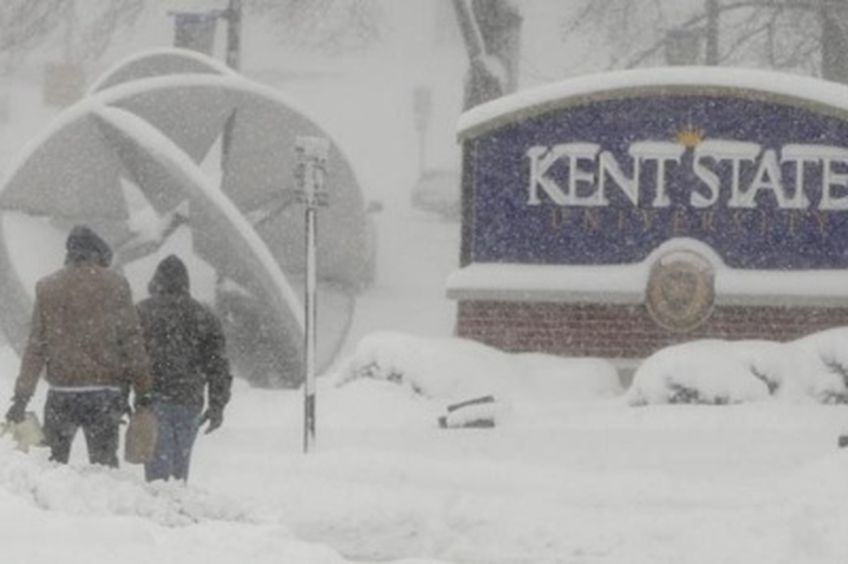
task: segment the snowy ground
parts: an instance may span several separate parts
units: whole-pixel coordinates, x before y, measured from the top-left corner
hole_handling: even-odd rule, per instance
[[[415,139],[409,107],[416,78],[409,64],[395,67],[374,65],[352,82],[343,75],[327,75],[320,88],[302,81],[288,87],[323,116],[357,165],[371,197],[383,200],[386,209],[378,217],[380,266],[376,285],[360,298],[344,357],[360,367],[375,354],[384,366],[396,360],[406,371],[401,384],[370,378],[355,379],[338,388],[349,366],[342,362],[319,382],[318,451],[302,455],[302,398],[298,392],[258,390],[238,380],[223,429],[198,441],[190,487],[145,485],[136,466],[112,471],[85,466],[82,440],[77,441],[71,467],[52,466],[41,449],[22,455],[3,437],[0,447],[0,562],[32,564],[123,562],[195,563],[264,562],[328,563],[358,561],[514,563],[848,563],[848,453],[836,449],[836,436],[848,427],[848,407],[820,404],[801,393],[772,397],[759,391],[743,403],[722,406],[662,404],[664,370],[672,366],[676,382],[715,384],[725,396],[744,395],[746,388],[726,379],[726,351],[707,348],[671,352],[651,373],[635,379],[649,405],[632,407],[633,393],[618,389],[607,364],[564,363],[540,357],[513,358],[451,341],[455,306],[444,298],[444,280],[457,264],[459,226],[409,209],[408,193],[417,175]],[[21,82],[13,92],[14,119],[0,131],[3,163],[21,141],[34,135],[53,112],[38,107],[38,89],[32,82]],[[436,421],[450,402],[486,393],[498,396],[495,429],[440,429]],[[0,405],[7,405],[19,360],[5,348],[0,355]],[[761,359],[762,344],[743,351]],[[41,411],[43,386],[31,406]]]
[[[224,429],[198,442],[191,487],[143,485],[138,467],[114,471],[86,468],[79,447],[71,468],[52,466],[40,450],[25,457],[0,440],[0,546],[8,561],[41,563],[63,557],[65,562],[145,561],[182,562],[304,562],[387,561],[431,558],[446,562],[603,562],[608,563],[705,562],[846,562],[848,455],[835,447],[836,436],[847,424],[846,407],[782,398],[725,406],[683,405],[628,406],[602,363],[589,367],[534,357],[522,359],[458,346],[454,341],[415,340],[419,345],[392,356],[418,376],[420,395],[410,385],[369,378],[355,379],[340,387],[327,377],[319,389],[318,451],[306,456],[301,453],[301,394],[258,390],[238,383]],[[435,422],[450,401],[488,390],[493,391],[501,404],[494,429],[441,429]],[[371,350],[399,351],[393,339],[409,340],[406,336],[377,335]],[[469,378],[440,378],[439,366],[468,374]],[[370,353],[359,349],[352,365],[366,364]],[[488,389],[479,376],[484,372],[496,375]],[[419,350],[430,352],[430,362],[414,357]]]

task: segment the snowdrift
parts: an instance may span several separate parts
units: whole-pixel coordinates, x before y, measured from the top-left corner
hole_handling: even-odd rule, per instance
[[[0,498],[11,503],[11,499],[43,509],[78,515],[140,517],[167,527],[186,526],[209,520],[258,523],[261,519],[233,500],[177,483],[157,482],[146,484],[128,472],[96,465],[80,467],[49,462],[47,448],[34,449],[27,455],[17,451],[10,437],[2,437],[0,441]]]
[[[385,333],[366,335],[335,377],[337,387],[365,378],[402,384],[424,398],[452,402],[492,395],[499,403],[571,401],[618,396],[622,391],[616,369],[610,362],[599,359],[570,359],[535,353],[509,354],[476,342],[457,338],[429,339],[398,333]],[[642,361],[624,397],[629,405],[688,403],[719,405],[774,399],[793,402],[848,403],[848,328],[838,328],[814,334],[794,342],[701,340],[668,347]]]
[[[763,341],[725,341],[715,340],[695,341],[666,348],[646,359],[637,370],[626,396],[630,405],[678,403],[725,404],[774,399],[790,401],[812,401],[822,403],[848,403],[848,328],[838,328],[814,334],[799,340],[787,343]]]
[[[598,397],[610,397],[622,393],[616,368],[609,362],[598,359],[569,359],[534,353],[509,354],[473,341],[457,338],[429,339],[398,333],[372,333],[362,339],[352,355],[337,376],[336,385],[341,386],[363,378],[389,381],[408,386],[416,393],[428,398],[449,401],[460,401],[475,397],[492,395],[499,401],[582,400]]]

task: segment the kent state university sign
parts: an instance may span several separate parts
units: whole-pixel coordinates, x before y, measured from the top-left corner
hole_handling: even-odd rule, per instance
[[[715,72],[703,73],[712,80],[697,81],[698,72],[660,74],[663,79],[654,84],[642,76],[640,84],[629,86],[623,72],[607,87],[585,87],[580,91],[504,111],[502,116],[479,119],[460,132],[465,146],[464,182],[465,214],[463,261],[490,263],[608,265],[642,262],[656,247],[673,238],[691,238],[707,244],[730,268],[765,270],[780,269],[807,270],[848,268],[848,111],[824,96],[814,96],[787,80],[779,89],[758,79],[770,75],[732,71],[730,80]]]

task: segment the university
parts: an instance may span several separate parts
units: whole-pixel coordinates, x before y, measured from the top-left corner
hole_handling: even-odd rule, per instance
[[[817,331],[848,324],[848,141],[848,107],[841,87],[814,80],[778,81],[770,72],[675,68],[616,72],[575,79],[491,102],[463,114],[458,131],[463,150],[461,265],[447,280],[447,295],[457,302],[456,334],[511,351],[609,358],[625,369],[669,344],[701,339],[789,341]]]
[[[818,210],[848,209],[848,149],[833,146],[797,144],[785,145],[779,153],[773,149],[764,149],[756,143],[727,140],[701,140],[696,137],[687,141],[695,144],[690,164],[692,174],[698,179],[691,186],[688,205],[697,208],[714,207],[723,191],[729,192],[727,207],[756,208],[759,193],[772,193],[778,207],[784,209],[802,209],[810,207],[811,199],[804,191],[819,189]],[[528,149],[526,155],[530,162],[527,205],[541,205],[543,192],[556,205],[597,207],[609,205],[607,180],[612,180],[635,207],[644,201],[642,180],[645,164],[654,171],[654,197],[648,204],[652,207],[667,207],[672,203],[668,193],[668,168],[681,165],[686,146],[680,143],[664,142],[638,142],[630,145],[627,151],[632,160],[630,177],[626,177],[613,153],[593,143],[565,143],[551,147],[535,146]],[[566,181],[561,184],[550,175],[554,166],[564,163]],[[806,185],[813,178],[819,179],[819,186],[811,188]],[[726,172],[722,176],[717,169],[724,164]],[[748,177],[748,182],[743,184],[742,177]],[[712,160],[714,169],[707,165]]]

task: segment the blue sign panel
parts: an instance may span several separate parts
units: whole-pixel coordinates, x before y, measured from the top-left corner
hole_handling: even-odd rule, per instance
[[[510,123],[470,139],[473,212],[471,216],[471,261],[540,264],[622,264],[640,262],[665,241],[679,237],[698,239],[713,248],[729,267],[745,269],[831,269],[848,267],[848,123],[832,113],[761,96],[750,96],[729,90],[729,95],[668,94],[593,101]]]

